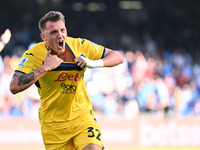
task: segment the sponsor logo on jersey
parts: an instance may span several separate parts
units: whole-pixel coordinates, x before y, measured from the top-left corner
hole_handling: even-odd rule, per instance
[[[64,94],[64,93],[67,94],[75,94],[76,92],[76,86],[75,85],[71,85],[63,83],[61,85],[61,92],[59,93]]]
[[[58,77],[55,81],[54,79],[54,82],[61,82],[67,80],[72,81],[76,81],[77,82],[81,79],[82,75],[78,73],[74,74],[76,75],[70,74],[69,74],[66,72],[62,72]]]
[[[19,65],[20,67],[24,67],[25,63],[27,62],[28,58],[24,57],[20,63]]]

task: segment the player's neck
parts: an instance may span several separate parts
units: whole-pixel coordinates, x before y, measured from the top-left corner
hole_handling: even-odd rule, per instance
[[[59,54],[57,54],[58,57],[64,60],[64,62],[74,62],[74,58],[75,59],[71,53],[67,48],[66,46],[65,51],[66,52]]]

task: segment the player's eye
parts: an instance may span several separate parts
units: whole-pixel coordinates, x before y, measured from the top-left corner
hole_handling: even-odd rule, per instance
[[[51,32],[50,33],[50,34],[54,34],[58,31],[55,30]]]
[[[62,27],[61,32],[65,32],[65,28],[63,28]]]

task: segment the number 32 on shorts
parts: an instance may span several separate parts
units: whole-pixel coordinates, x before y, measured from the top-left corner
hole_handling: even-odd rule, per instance
[[[89,127],[87,128],[89,133],[91,134],[87,136],[89,137],[93,138],[91,137],[96,137],[97,140],[101,141],[100,136],[101,136],[101,132],[97,129],[94,129],[93,127]]]

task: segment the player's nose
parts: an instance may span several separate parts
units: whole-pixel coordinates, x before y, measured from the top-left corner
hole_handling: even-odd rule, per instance
[[[58,31],[58,36],[57,36],[59,39],[62,38],[62,32],[60,31]]]

